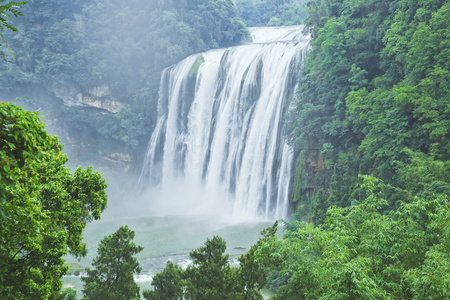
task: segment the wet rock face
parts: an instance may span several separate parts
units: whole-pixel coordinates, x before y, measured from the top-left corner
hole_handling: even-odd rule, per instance
[[[295,164],[297,167],[294,186],[290,192],[291,206],[292,211],[296,211],[298,206],[305,206],[303,212],[305,219],[306,222],[312,213],[311,208],[312,202],[315,196],[320,189],[322,189],[328,197],[330,192],[329,174],[324,162],[324,158],[321,152],[322,146],[316,139],[310,138],[308,141],[308,146],[298,154]]]
[[[112,113],[116,113],[120,111],[124,106],[124,105],[112,96],[109,86],[104,84],[82,91],[79,88],[73,87],[55,88],[51,90],[55,96],[63,101],[65,106],[72,107],[90,107],[103,110]]]

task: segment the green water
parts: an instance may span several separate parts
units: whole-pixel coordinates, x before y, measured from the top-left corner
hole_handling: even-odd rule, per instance
[[[230,221],[206,218],[197,216],[172,216],[168,217],[150,217],[114,219],[107,219],[89,224],[86,229],[84,235],[89,251],[87,257],[79,261],[70,256],[66,258],[67,263],[75,264],[80,268],[90,267],[92,260],[96,255],[98,244],[103,237],[114,232],[122,225],[127,225],[136,232],[135,243],[145,248],[137,257],[142,268],[142,272],[136,279],[142,290],[151,288],[151,277],[163,269],[168,259],[184,267],[190,262],[188,255],[190,251],[204,245],[206,239],[218,235],[225,239],[227,243],[227,252],[230,256],[231,264],[236,263],[236,259],[256,242],[260,236],[260,231],[272,225],[272,222],[262,221],[258,222],[236,223]],[[77,290],[80,299],[83,286],[80,276],[65,276],[63,279],[64,287],[71,287]]]

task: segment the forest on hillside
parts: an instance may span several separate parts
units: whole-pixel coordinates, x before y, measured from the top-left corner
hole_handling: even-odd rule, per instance
[[[312,48],[294,102],[295,108],[289,112],[285,133],[299,153],[297,178],[293,202],[298,203],[296,215],[298,220],[307,220],[312,223],[295,223],[289,225],[284,240],[275,239],[261,248],[261,255],[275,270],[273,285],[278,290],[277,299],[321,299],[444,299],[450,297],[449,254],[450,215],[448,197],[450,193],[450,64],[449,42],[450,24],[450,2],[427,0],[421,1],[400,0],[396,1],[338,1],[320,0],[309,2],[307,22],[312,34]],[[320,149],[320,164],[317,168],[307,164],[307,156],[310,149]]]
[[[304,23],[312,37],[311,48],[299,84],[285,117],[284,135],[296,153],[294,186],[290,200],[292,219],[284,221],[282,239],[275,234],[277,224],[263,232],[261,240],[239,259],[240,267],[229,267],[225,253],[226,243],[219,238],[208,240],[205,246],[191,252],[195,265],[185,270],[171,263],[154,279],[154,291],[146,291],[143,296],[152,300],[170,296],[175,299],[262,299],[260,291],[264,285],[275,293],[272,299],[446,299],[450,297],[450,65],[450,2],[443,0],[364,0],[260,1],[239,0],[157,1],[105,1],[99,0],[7,2],[0,0],[2,61],[0,67],[0,97],[4,100],[20,97],[33,108],[47,106],[54,116],[64,116],[66,126],[94,130],[96,135],[119,142],[133,149],[144,146],[154,122],[160,71],[192,53],[244,43],[250,39],[246,26],[278,26]],[[74,299],[70,291],[62,292],[61,277],[69,270],[62,257],[68,253],[83,257],[87,251],[81,237],[87,222],[99,218],[106,207],[105,179],[90,168],[78,168],[73,175],[64,165],[68,160],[58,139],[47,134],[39,116],[3,102],[0,109],[0,296],[12,299]],[[52,91],[58,88],[87,90],[105,83],[126,108],[116,114],[63,107],[52,98]],[[125,254],[137,254],[141,248],[131,243],[135,234],[124,227],[103,241],[98,251],[111,261],[107,250],[115,250],[114,242],[124,240],[131,250]],[[132,276],[140,270],[132,257],[127,257],[130,263],[124,270],[123,291],[117,291],[119,300],[140,295]],[[97,299],[96,287],[103,287],[102,274],[91,271],[86,279],[85,299]],[[101,256],[96,262],[99,267],[104,263]],[[211,289],[210,277],[217,284]]]
[[[388,204],[384,210],[389,211],[399,207],[399,200],[410,201],[416,196],[426,199],[449,194],[450,139],[450,114],[448,33],[449,5],[446,1],[343,1],[314,1],[309,4],[308,26],[312,29],[313,49],[306,65],[305,75],[300,82],[294,109],[288,115],[289,120],[285,131],[289,139],[302,154],[314,145],[319,145],[323,165],[316,172],[309,170],[300,154],[295,201],[305,202],[304,211],[310,213],[315,224],[323,224],[326,208],[333,205],[344,207],[360,202],[365,196],[358,186],[362,182],[358,174],[371,174],[381,179],[386,185],[385,196]],[[314,197],[304,198],[309,193],[301,185],[312,178],[316,181]]]

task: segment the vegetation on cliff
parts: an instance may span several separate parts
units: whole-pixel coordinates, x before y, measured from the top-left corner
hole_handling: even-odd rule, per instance
[[[398,207],[398,200],[412,201],[414,195],[425,199],[450,192],[450,134],[449,130],[450,110],[449,102],[450,56],[448,50],[448,36],[450,29],[450,7],[448,1],[429,0],[425,1],[400,0],[394,1],[316,1],[309,2],[308,24],[313,36],[312,50],[306,63],[304,75],[300,82],[293,110],[289,112],[286,132],[298,151],[307,157],[309,149],[319,145],[321,159],[325,164],[313,170],[306,160],[300,160],[302,173],[298,177],[298,182],[315,180],[315,186],[303,187],[298,193],[303,202],[304,214],[318,216],[317,208],[324,212],[323,206],[335,205],[345,207],[354,202],[359,202],[365,197],[358,185],[361,181],[357,174],[371,174],[383,180],[386,186],[386,199],[389,203],[383,210],[391,210]],[[319,198],[311,195],[317,194],[321,188],[328,200],[318,205]],[[325,218],[319,216],[320,224]],[[415,172],[420,172],[415,180]]]
[[[275,238],[261,246],[256,254],[271,272],[270,284],[277,292],[275,299],[420,299],[428,298],[443,299],[450,297],[449,281],[450,249],[449,239],[450,149],[449,128],[450,112],[448,35],[450,30],[450,6],[448,1],[431,0],[417,1],[408,0],[386,1],[336,1],[316,0],[309,3],[308,25],[313,38],[312,46],[296,96],[287,117],[286,135],[299,154],[295,193],[297,212],[294,216],[309,223],[292,222],[287,224],[284,240]]]

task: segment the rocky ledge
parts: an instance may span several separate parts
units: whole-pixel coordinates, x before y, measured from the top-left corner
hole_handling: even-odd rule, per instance
[[[65,88],[56,88],[52,89],[53,94],[58,98],[62,100],[66,106],[71,107],[90,107],[106,111],[112,113],[116,113],[120,111],[124,107],[125,106],[112,96],[108,85],[104,84],[83,91],[75,87]]]

